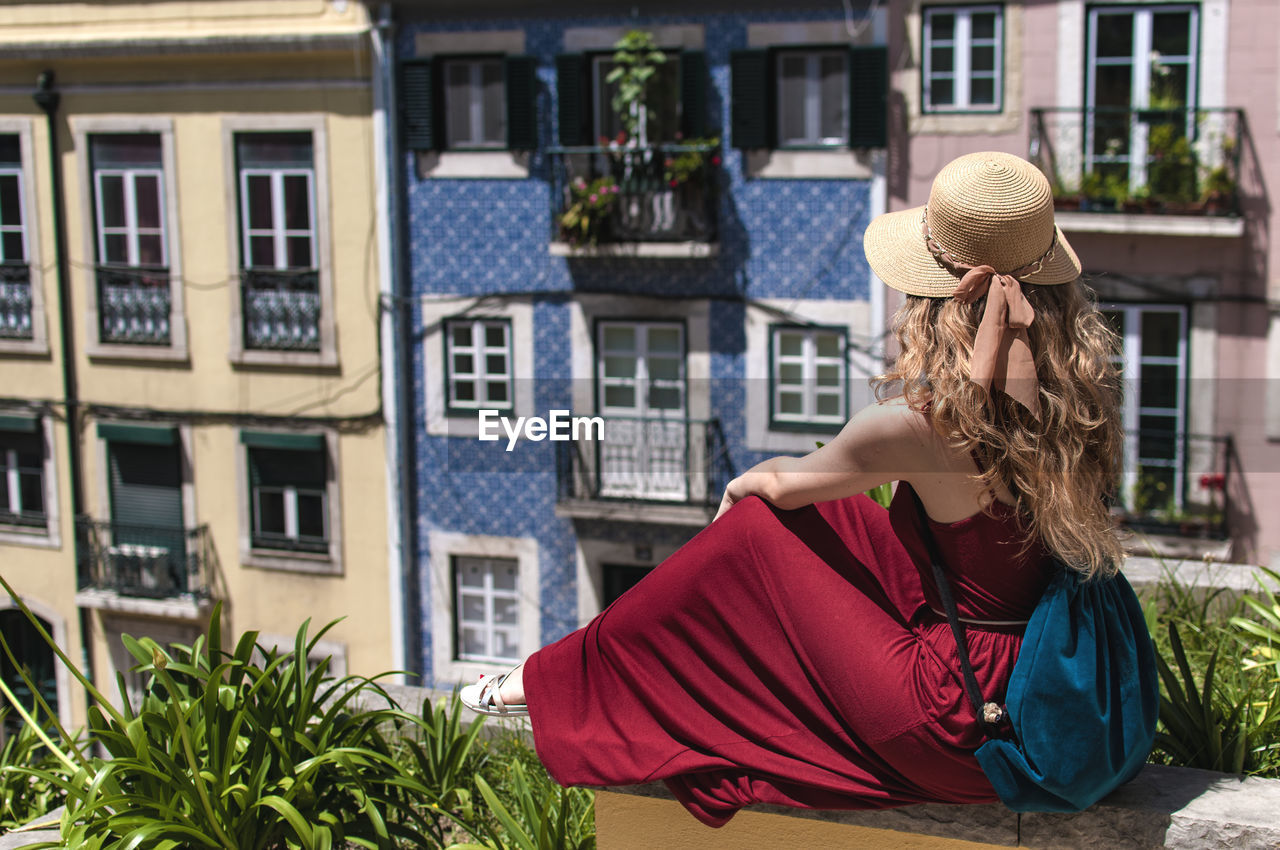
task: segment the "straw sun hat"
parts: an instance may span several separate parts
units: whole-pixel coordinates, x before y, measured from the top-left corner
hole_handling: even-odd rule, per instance
[[[1054,208],[1050,185],[1039,169],[1020,157],[998,151],[963,155],[942,168],[933,183],[927,206],[884,214],[871,221],[864,235],[864,251],[872,269],[886,285],[912,296],[951,297],[965,272],[975,266],[991,266],[995,272],[1032,284],[1049,285],[1073,282],[1081,273],[1080,261],[1054,222]]]

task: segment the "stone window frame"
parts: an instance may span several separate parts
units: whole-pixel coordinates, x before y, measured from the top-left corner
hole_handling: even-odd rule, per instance
[[[32,338],[28,340],[0,340],[0,354],[46,355],[50,353],[43,285],[43,244],[41,240],[36,189],[38,185],[35,167],[32,122],[29,118],[2,116],[0,120],[0,134],[18,136],[21,160],[22,198],[29,285],[31,293],[31,310]]]
[[[61,523],[57,468],[57,449],[53,417],[45,414],[38,414],[38,432],[44,444],[43,475],[43,485],[45,506],[45,524],[43,528],[0,525],[0,543],[52,549],[61,549]],[[27,415],[28,411],[10,411],[0,408],[0,416],[12,412]]]
[[[75,145],[80,188],[79,194],[81,209],[86,212],[81,218],[82,248],[88,270],[83,272],[86,301],[86,353],[92,359],[168,361],[186,362],[190,357],[185,307],[185,293],[173,119],[165,116],[119,114],[95,116],[71,116],[70,121]],[[97,254],[97,218],[93,201],[93,173],[90,154],[89,136],[100,134],[155,134],[160,136],[164,187],[166,245],[170,293],[170,344],[166,346],[103,342],[100,338],[100,328],[97,280],[94,270]]]

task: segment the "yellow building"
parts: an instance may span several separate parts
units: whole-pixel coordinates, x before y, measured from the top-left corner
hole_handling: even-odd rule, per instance
[[[0,554],[0,571],[42,618],[71,657],[87,661],[99,686],[111,683],[133,663],[118,639],[122,633],[186,642],[201,630],[216,600],[224,602],[224,629],[261,631],[263,643],[290,644],[299,624],[347,617],[318,648],[342,670],[372,675],[401,665],[395,523],[389,519],[388,447],[381,338],[388,249],[378,194],[380,158],[370,22],[363,4],[341,0],[233,0],[88,3],[0,2]],[[84,723],[83,701],[4,598],[0,623],[67,722]]]

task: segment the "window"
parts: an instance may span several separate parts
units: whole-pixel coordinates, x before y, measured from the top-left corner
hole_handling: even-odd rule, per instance
[[[457,659],[467,661],[502,662],[517,661],[521,658],[520,643],[520,594],[518,560],[514,558],[491,558],[456,555],[453,559],[457,631],[456,642]]]
[[[485,409],[510,410],[513,405],[511,348],[511,321],[504,319],[470,319],[456,318],[445,321],[445,333],[448,403],[449,411]]]
[[[447,146],[451,148],[504,148],[506,141],[505,85],[501,58],[482,59],[447,59],[443,63],[446,115]]]
[[[887,144],[887,105],[888,83],[887,47],[869,46],[814,48],[758,48],[731,52],[730,142],[737,148],[836,147],[862,148],[883,147]]]
[[[1182,510],[1186,467],[1184,432],[1187,365],[1187,320],[1184,306],[1166,305],[1107,305],[1102,311],[1122,339],[1122,347],[1114,359],[1124,380],[1123,418],[1126,435],[1120,496],[1124,507],[1142,513]]]
[[[330,523],[329,468],[324,436],[318,435],[242,432],[242,442],[246,445],[250,498],[250,543],[253,548],[298,553],[329,554],[331,538]]]
[[[0,417],[0,455],[0,524],[28,529],[44,530],[47,523],[45,485],[45,456],[43,436],[36,419],[9,422],[15,417]]]
[[[0,133],[0,340],[32,340],[34,332],[33,325],[32,290],[28,263],[24,181],[19,135]]]
[[[777,53],[778,143],[780,147],[844,145],[847,139],[848,84],[847,50],[827,50],[823,51],[786,51]]]
[[[159,133],[114,133],[89,135],[94,207],[98,325],[99,342],[150,345],[169,345],[171,341],[171,305],[165,203],[166,192],[161,137]]]
[[[690,461],[686,399],[684,326],[678,323],[602,321],[597,325],[597,368],[598,410],[605,419],[605,438],[600,443],[600,496],[623,497],[679,501],[688,498]]]
[[[969,7],[933,7],[925,9],[923,15],[923,103],[925,112],[966,111],[1000,111],[1002,102],[1003,13],[1000,5],[985,5]]]
[[[405,145],[412,150],[472,150],[499,149],[528,150],[537,147],[537,130],[535,116],[536,84],[536,58],[529,56],[442,56],[405,60],[401,66]]]
[[[53,651],[23,612],[9,608],[0,611],[0,629],[18,666],[13,665],[7,653],[0,653],[0,677],[22,704],[28,708],[32,706],[35,696],[27,682],[28,677],[38,693],[56,714],[59,708],[58,665]],[[20,733],[23,722],[17,712],[6,711],[0,731],[0,744],[9,736]],[[37,621],[47,634],[56,634],[53,625],[42,617],[37,617]]]
[[[623,126],[611,103],[618,84],[606,82],[608,75],[616,66],[611,51],[565,54],[556,57],[558,96],[558,138],[562,146],[598,145],[603,140],[616,140]],[[653,80],[646,117],[646,136],[649,144],[672,142],[679,138],[694,139],[706,136],[707,86],[706,55],[700,50],[665,51],[666,61],[657,66]]]
[[[846,385],[845,330],[775,326],[771,330],[770,348],[771,400],[772,427],[798,426],[807,429],[825,425],[840,428],[848,418]]]
[[[318,258],[317,215],[313,134],[305,132],[241,132],[235,136],[240,223],[243,315],[243,344],[246,349],[317,351],[321,350],[321,297]]]

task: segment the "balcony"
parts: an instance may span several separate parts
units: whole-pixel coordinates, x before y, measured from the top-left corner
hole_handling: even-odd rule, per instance
[[[100,265],[96,270],[100,341],[105,344],[149,345],[166,346],[171,343],[171,313],[172,309],[169,271],[164,268],[140,268]]]
[[[1230,541],[1229,525],[1231,472],[1234,456],[1234,446],[1231,436],[1206,436],[1162,430],[1135,430],[1126,433],[1126,468],[1112,512],[1120,524],[1138,536],[1139,549],[1153,549],[1160,554],[1201,556],[1220,550],[1224,557]]]
[[[243,336],[245,349],[255,350],[315,352],[320,350],[320,329],[321,301],[318,272],[314,270],[279,270],[243,269],[241,273],[243,308]]]
[[[551,148],[552,253],[559,256],[626,255],[650,257],[704,257],[716,254],[717,228],[717,191],[720,162],[718,143],[635,147],[602,146]]]
[[[603,438],[557,442],[557,514],[562,516],[703,525],[711,518],[727,483],[734,474],[719,419],[706,420],[604,416]]]
[[[0,340],[33,340],[32,309],[32,298],[29,267],[26,263],[2,262],[0,266]]]
[[[77,549],[80,602],[88,607],[123,608],[119,600],[180,600],[198,604],[210,596],[213,556],[207,526],[188,529],[116,523],[80,517],[77,521]]]
[[[1040,166],[1052,184],[1059,225],[1070,231],[1233,237],[1243,235],[1240,186],[1246,126],[1242,110],[1231,108],[1204,109],[1176,108],[1131,109],[1098,107],[1094,108],[1032,108],[1030,158]]]

